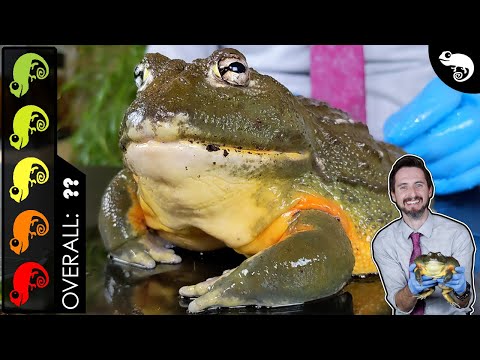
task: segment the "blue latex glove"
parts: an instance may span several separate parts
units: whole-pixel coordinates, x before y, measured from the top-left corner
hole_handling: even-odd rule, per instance
[[[437,76],[408,104],[388,118],[384,126],[384,135],[385,141],[402,147],[406,152],[420,156],[425,160],[427,167],[432,174],[435,186],[435,194],[444,195],[470,189],[480,184],[480,94],[465,94],[448,87]]]
[[[437,283],[443,284],[453,289],[458,295],[462,295],[466,290],[465,268],[460,266],[455,268],[456,273],[454,274],[453,274],[452,278],[449,282],[445,283],[443,278],[439,279]]]
[[[433,278],[428,276],[422,275],[422,282],[421,284],[416,280],[414,270],[416,266],[416,264],[414,263],[410,265],[409,270],[409,275],[408,286],[410,290],[413,295],[417,295],[422,292],[428,289],[437,285],[437,279],[433,279]]]

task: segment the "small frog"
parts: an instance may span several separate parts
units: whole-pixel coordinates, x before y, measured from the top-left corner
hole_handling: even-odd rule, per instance
[[[13,133],[9,138],[11,146],[18,150],[20,150],[28,144],[30,135],[31,135],[36,131],[43,132],[49,127],[49,119],[44,110],[37,106],[33,105],[26,105],[17,111],[14,117],[13,124]]]
[[[399,148],[374,140],[363,123],[354,123],[346,113],[323,102],[296,96],[273,78],[259,73],[249,66],[243,54],[233,48],[214,51],[210,57],[189,63],[157,54],[147,54],[133,72],[138,89],[136,98],[126,111],[120,130],[120,141],[125,167],[109,184],[102,198],[98,228],[111,258],[115,261],[149,269],[154,268],[157,262],[175,264],[181,261],[173,246],[201,252],[227,247],[247,257],[238,267],[226,270],[223,274],[195,285],[180,287],[180,295],[194,299],[188,306],[188,312],[198,312],[209,308],[253,305],[271,307],[298,304],[332,295],[340,291],[352,276],[377,272],[371,256],[371,240],[377,230],[399,215],[389,199],[387,185],[388,174],[394,161],[404,153]]]
[[[34,210],[26,210],[22,212],[14,219],[13,232],[14,237],[9,241],[10,249],[18,255],[24,252],[29,248],[30,240],[37,236],[43,236],[47,234],[49,230],[49,223],[46,217],[41,212]]]
[[[43,184],[47,182],[49,178],[49,172],[47,167],[43,161],[35,157],[26,157],[18,162],[13,171],[13,186],[9,189],[10,197],[18,203],[26,199],[30,192],[30,188],[35,184]]]
[[[444,278],[444,283],[446,283],[452,279],[453,274],[455,274],[455,268],[460,266],[459,262],[453,257],[445,256],[439,252],[430,252],[426,255],[420,255],[414,260],[416,267],[414,271],[416,279],[420,284],[422,281],[422,275],[430,276],[435,279]],[[453,306],[458,308],[459,306],[453,299],[451,295],[453,289],[443,284],[437,284],[442,290],[443,297]],[[433,286],[416,296],[420,299],[424,299],[431,295],[436,290]]]
[[[12,94],[19,98],[27,93],[29,89],[29,83],[35,79],[38,80],[44,80],[49,74],[49,66],[42,56],[35,53],[26,53],[18,58],[14,65],[13,72],[13,81],[10,83],[9,87]]]

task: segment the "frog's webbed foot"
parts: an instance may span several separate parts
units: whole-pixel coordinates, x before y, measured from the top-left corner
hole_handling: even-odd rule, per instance
[[[430,288],[421,293],[416,296],[417,298],[423,300],[425,299],[432,294],[435,290],[435,288],[433,287],[431,288]]]
[[[102,197],[101,206],[98,222],[101,235],[110,258],[118,262],[149,269],[154,268],[157,262],[171,264],[180,263],[182,259],[172,250],[168,248],[168,243],[155,234],[148,231],[144,216],[136,195],[137,188],[131,173],[126,170],[122,170],[111,181]]]
[[[206,279],[206,280],[197,284],[188,286],[184,286],[179,289],[179,295],[186,297],[198,297],[203,295],[207,293],[211,289],[212,285],[222,277],[227,275],[235,269],[230,269],[224,271],[222,275]]]
[[[442,294],[443,296],[450,305],[456,307],[456,308],[460,308],[460,305],[456,303],[453,299],[451,294],[452,294],[453,289],[439,284],[439,286],[442,290]]]
[[[340,223],[334,217],[319,211],[309,210],[301,213],[287,231],[288,235],[285,239],[247,259],[236,268],[223,274],[218,278],[214,278],[193,286],[182,287],[179,294],[186,296],[200,296],[188,304],[188,311],[194,313],[210,308],[246,306],[250,305],[272,307],[285,306],[303,303],[335,294],[350,280],[354,265],[354,257],[351,243]]]
[[[160,238],[153,234],[148,233],[146,234],[132,239],[126,242],[119,247],[110,251],[109,256],[112,260],[122,263],[142,268],[149,269],[155,268],[157,262],[165,264],[177,264],[182,261],[181,257],[175,254],[174,250],[166,247],[168,245]]]

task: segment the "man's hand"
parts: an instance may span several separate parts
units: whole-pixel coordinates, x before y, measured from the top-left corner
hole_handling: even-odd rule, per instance
[[[409,270],[409,275],[408,286],[411,293],[416,296],[429,288],[433,287],[437,285],[437,279],[433,279],[433,278],[428,276],[422,275],[422,282],[420,283],[417,281],[415,275],[414,270],[416,266],[414,263],[410,265]]]
[[[461,295],[466,291],[466,287],[467,285],[465,277],[465,268],[461,266],[455,268],[456,273],[452,275],[452,279],[448,282],[444,283],[444,279],[442,278],[438,280],[438,283],[443,284],[451,288],[455,291],[456,294]]]
[[[480,184],[480,129],[480,94],[464,94],[449,87],[436,77],[408,104],[388,118],[384,126],[384,135],[385,141],[402,147],[406,152],[417,155],[423,158],[434,179],[436,194],[441,195],[470,189]]]

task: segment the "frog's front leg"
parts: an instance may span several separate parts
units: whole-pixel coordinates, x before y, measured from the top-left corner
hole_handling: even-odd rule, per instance
[[[99,216],[99,228],[103,241],[111,259],[118,262],[150,269],[156,267],[156,262],[172,264],[180,263],[181,259],[173,250],[166,247],[167,243],[155,234],[150,231],[145,223],[145,219],[136,195],[137,187],[130,170],[121,170],[114,178],[108,186],[102,198]]]
[[[300,212],[287,231],[289,235],[282,241],[248,258],[236,268],[223,274],[215,281],[180,288],[180,296],[200,296],[189,304],[188,310],[193,313],[202,311],[208,308],[245,306],[250,305],[273,307],[298,304],[332,295],[341,290],[351,277],[355,261],[351,243],[338,220],[323,212],[314,210]]]

